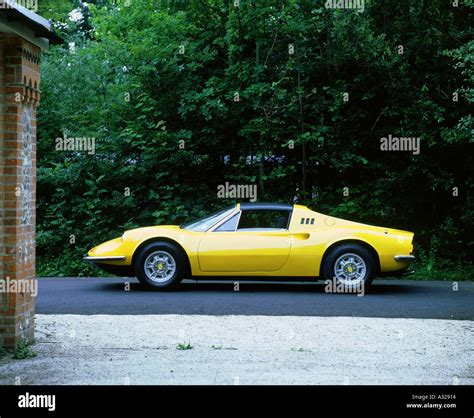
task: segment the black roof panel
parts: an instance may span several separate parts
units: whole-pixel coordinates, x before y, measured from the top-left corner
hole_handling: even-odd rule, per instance
[[[293,205],[290,204],[278,203],[254,202],[256,203],[246,202],[242,202],[244,203],[240,203],[240,208],[243,210],[287,210],[289,211],[293,209]]]

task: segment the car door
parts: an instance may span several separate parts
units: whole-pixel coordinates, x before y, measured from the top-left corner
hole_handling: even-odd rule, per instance
[[[291,242],[288,230],[288,222],[291,211],[279,211],[249,210],[241,210],[230,219],[214,229],[203,234],[198,251],[198,258],[201,271],[206,272],[220,272],[224,273],[235,272],[252,272],[256,273],[278,271],[284,266],[288,259],[291,248]]]

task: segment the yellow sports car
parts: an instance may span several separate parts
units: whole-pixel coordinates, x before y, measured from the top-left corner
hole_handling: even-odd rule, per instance
[[[137,276],[142,283],[157,289],[163,289],[175,286],[185,277],[259,277],[326,278],[335,279],[339,283],[349,287],[370,284],[375,276],[406,274],[410,263],[415,259],[413,253],[413,232],[367,225],[323,215],[301,205],[265,203],[240,203],[199,220],[179,226],[153,226],[126,231],[123,236],[104,243],[90,250],[83,259],[112,274],[127,276]]]

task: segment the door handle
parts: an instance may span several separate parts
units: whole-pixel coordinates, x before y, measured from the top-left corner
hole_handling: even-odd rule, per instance
[[[308,233],[294,233],[296,234],[292,234],[292,235],[295,239],[306,240],[310,237],[310,234]]]

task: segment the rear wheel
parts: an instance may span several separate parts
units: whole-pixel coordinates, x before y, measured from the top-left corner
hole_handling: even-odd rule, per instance
[[[348,243],[342,244],[333,249],[326,258],[324,264],[324,275],[326,279],[334,279],[339,283],[350,288],[356,288],[363,285],[368,287],[373,280],[376,270],[376,265],[373,255],[367,249],[362,246],[357,244]]]
[[[177,246],[167,242],[153,242],[141,249],[134,262],[135,271],[140,282],[145,285],[157,289],[170,289],[177,286],[181,282],[184,277],[185,272],[186,260],[185,256]]]

